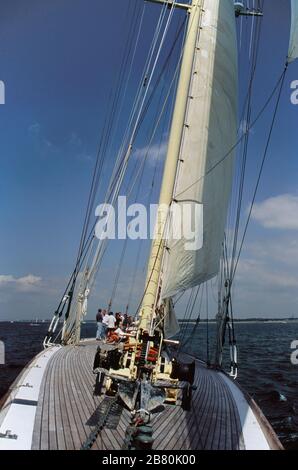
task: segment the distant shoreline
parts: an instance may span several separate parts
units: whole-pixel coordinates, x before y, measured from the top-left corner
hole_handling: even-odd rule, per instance
[[[244,319],[234,319],[235,324],[236,323],[277,323],[294,322],[298,322],[298,318],[250,318],[246,318]],[[196,323],[196,319],[192,319],[188,320],[178,319],[179,324],[180,323]],[[211,323],[216,323],[216,319],[210,319],[208,322]],[[202,319],[198,322],[203,323],[207,323],[206,319]]]
[[[287,318],[283,319],[234,319],[234,323],[289,323],[287,322],[297,323],[298,319],[297,318],[293,319],[290,319]],[[196,319],[188,320],[182,320],[178,319],[179,324],[180,323],[196,323]],[[207,323],[206,319],[202,319],[198,322],[201,323]],[[216,323],[216,319],[212,319],[208,321],[210,323]]]
[[[298,318],[245,318],[243,319],[234,319],[234,323],[277,323],[294,322],[298,322]],[[36,323],[36,320],[0,320],[0,323]],[[178,323],[191,323],[189,324],[197,323],[197,319],[188,319],[186,320],[182,319],[178,319]],[[51,321],[47,318],[46,320],[42,320],[37,323],[39,324],[46,324]],[[97,322],[94,320],[88,320],[83,323],[91,323],[95,324]],[[198,323],[207,323],[207,319],[200,319]],[[209,319],[208,323],[216,323],[216,321],[213,317],[213,319]]]

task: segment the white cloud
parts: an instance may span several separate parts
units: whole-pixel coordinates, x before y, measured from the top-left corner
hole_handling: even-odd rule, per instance
[[[89,161],[87,162],[93,161],[93,159],[92,155],[87,152],[82,140],[75,132],[72,132],[68,140],[67,145],[71,153],[71,154],[75,155],[78,160],[83,161]]]
[[[256,203],[252,212],[252,218],[266,228],[285,230],[298,230],[298,197],[290,194],[285,194],[269,198],[260,203]]]
[[[258,241],[252,244],[247,245],[247,248],[254,259],[265,259],[271,262],[275,262],[279,263],[288,267],[293,267],[297,270],[298,262],[298,240],[286,236],[278,239],[277,240],[267,239],[264,241]]]
[[[297,269],[298,261],[298,242],[289,236],[289,234],[277,237],[276,234],[271,238],[260,239],[254,242],[247,243],[241,257],[236,275],[234,288],[234,305],[237,312],[237,316],[260,316],[275,317],[290,316],[297,313],[298,295],[298,273]]]
[[[246,288],[248,287],[254,287],[256,291],[260,291],[263,292],[268,289],[283,288],[289,289],[293,288],[298,289],[298,274],[296,275],[284,269],[274,263],[270,264],[270,260],[258,260],[250,258],[251,259],[243,259],[239,264],[237,277],[239,281],[243,282]]]
[[[29,292],[36,291],[37,288],[40,287],[40,282],[41,284],[42,279],[41,277],[32,275],[33,274],[28,274],[28,275],[21,277],[17,278],[12,275],[0,275],[0,287],[11,287],[17,290],[18,291]]]
[[[75,158],[80,161],[85,162],[93,162],[93,156],[87,151],[86,146],[81,139],[75,132],[71,132],[68,137],[63,140],[58,146],[46,135],[45,131],[39,123],[35,122],[29,126],[28,131],[30,135],[33,142],[34,142],[38,149],[39,154],[45,157],[50,157],[62,155],[64,157],[68,156],[68,158]]]
[[[36,122],[29,126],[29,129],[28,129],[31,134],[39,135],[41,128],[40,124]]]
[[[167,149],[167,141],[165,141],[160,144],[155,144],[148,148],[148,146],[142,147],[144,148],[139,148],[135,150],[134,155],[137,158],[145,158],[146,156],[147,162],[149,162],[153,165],[155,165],[156,161],[159,160],[163,160],[165,156]]]
[[[82,141],[80,137],[74,132],[73,131],[70,135],[68,143],[70,145],[74,147],[81,147],[82,145]]]

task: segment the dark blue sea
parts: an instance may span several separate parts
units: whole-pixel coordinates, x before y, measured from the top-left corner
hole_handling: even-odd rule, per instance
[[[268,322],[244,323],[235,324],[235,329],[239,353],[239,373],[238,380],[240,384],[256,401],[270,422],[286,449],[298,449],[298,365],[291,364],[291,342],[298,339],[298,322]],[[34,325],[27,323],[17,323],[1,322],[0,327],[0,340],[5,343],[6,353],[6,365],[0,365],[0,397],[4,395],[10,385],[30,359],[36,355],[42,348],[42,341],[48,326],[47,322]],[[192,324],[182,325],[181,339],[187,352],[191,352],[205,360],[207,356],[207,345],[209,342],[209,357],[212,357],[215,338],[215,324],[209,324],[207,337],[207,323],[202,323],[195,330]],[[82,325],[82,337],[94,337],[96,329],[95,323],[87,323]]]

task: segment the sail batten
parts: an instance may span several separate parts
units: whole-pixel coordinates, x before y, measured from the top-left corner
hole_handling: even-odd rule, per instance
[[[291,24],[290,41],[288,57],[288,62],[292,62],[298,58],[298,1],[296,0],[291,0]]]
[[[179,239],[170,238],[167,243],[167,249],[164,258],[162,297],[167,298],[210,279],[218,273],[222,245],[232,184],[234,153],[230,154],[225,160],[218,164],[222,157],[229,152],[235,143],[237,131],[237,112],[238,82],[236,29],[233,0],[205,0],[201,29],[199,31],[189,93],[189,101],[185,119],[186,124],[180,150],[180,162],[177,174],[173,201],[197,201],[203,205],[203,246],[198,249],[185,249],[189,242],[184,235]]]

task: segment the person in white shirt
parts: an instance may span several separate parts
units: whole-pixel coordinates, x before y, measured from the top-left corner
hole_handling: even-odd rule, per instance
[[[114,316],[113,312],[109,312],[107,322],[107,329],[108,333],[107,336],[108,338],[115,329],[116,318]]]

